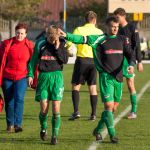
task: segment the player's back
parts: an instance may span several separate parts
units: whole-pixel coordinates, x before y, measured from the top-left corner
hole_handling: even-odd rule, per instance
[[[73,34],[86,36],[89,35],[99,35],[103,34],[102,30],[101,30],[94,26],[96,25],[88,23],[80,27],[78,27],[74,30]],[[86,44],[78,44],[77,47],[77,56],[80,57],[86,57],[93,58],[93,55],[92,48]]]

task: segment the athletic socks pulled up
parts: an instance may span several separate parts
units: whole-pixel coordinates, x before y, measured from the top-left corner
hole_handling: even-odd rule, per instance
[[[96,133],[100,133],[104,127],[105,126],[105,122],[104,117],[105,119],[105,114],[106,113],[102,112],[101,118],[99,122],[98,123],[97,127],[95,129]]]
[[[72,93],[72,99],[74,110],[74,112],[78,112],[79,100],[80,99],[79,95],[79,91],[75,90],[73,90]]]
[[[97,99],[97,95],[90,95],[90,99],[92,111],[91,115],[95,115],[96,117],[96,113]]]
[[[52,119],[52,137],[57,137],[59,132],[59,130],[61,123],[61,117],[59,113],[55,114],[53,114]]]
[[[105,118],[104,118],[106,126],[107,126],[108,132],[110,137],[114,137],[116,134],[116,132],[114,126],[114,116],[112,112],[107,110],[104,111],[105,114]]]
[[[136,113],[137,111],[137,96],[135,92],[134,94],[132,94],[130,95],[131,105],[132,106],[131,111],[132,112]]]
[[[101,116],[101,118],[95,130],[96,130],[97,133],[100,133],[102,130],[105,124],[106,124],[106,126],[108,130],[109,135],[110,137],[114,137],[116,134],[116,132],[114,126],[114,117],[112,112],[107,110],[103,111],[103,112]]]
[[[39,119],[42,131],[44,128],[46,131],[47,127],[48,115],[49,114],[43,115],[40,111],[39,115]]]

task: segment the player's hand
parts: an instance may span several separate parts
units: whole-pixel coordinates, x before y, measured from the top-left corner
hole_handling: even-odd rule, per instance
[[[55,42],[55,48],[58,49],[60,45],[60,42],[58,38]]]
[[[129,66],[127,70],[129,74],[133,74],[134,72],[134,67],[133,66]]]
[[[28,79],[28,86],[31,87],[33,83],[33,78],[32,77],[28,77],[27,81]]]
[[[60,28],[58,29],[60,36],[66,37],[66,33],[62,30]]]
[[[138,63],[137,66],[137,70],[140,72],[144,71],[143,70],[143,64],[142,63]]]

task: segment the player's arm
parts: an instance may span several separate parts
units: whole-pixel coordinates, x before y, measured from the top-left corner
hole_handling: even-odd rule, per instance
[[[32,80],[34,78],[34,74],[36,66],[38,62],[38,58],[39,52],[40,41],[37,41],[35,45],[33,54],[31,59],[28,65],[28,72],[27,76],[30,77],[32,77]]]
[[[132,37],[131,41],[135,52],[136,59],[138,63],[137,64],[137,68],[139,72],[143,71],[142,59],[141,52],[140,42],[139,33],[137,28],[134,28],[133,31]]]
[[[57,59],[60,63],[61,64],[66,64],[68,61],[68,55],[67,50],[65,46],[65,41],[66,40],[62,39],[60,45],[59,43],[59,47],[55,50],[57,51],[55,51]]]
[[[99,36],[100,35],[91,35],[87,36],[77,35],[69,33],[67,33],[63,32],[61,29],[59,31],[62,36],[66,38],[66,40],[70,41],[76,44],[88,44],[88,45],[93,47],[93,45]]]
[[[76,49],[76,44],[72,43],[71,41],[67,41],[65,46],[67,50],[69,57],[72,57],[76,55],[77,47]],[[78,27],[73,31],[73,34],[80,35],[80,33]]]
[[[129,41],[128,37],[124,37],[123,42],[123,48],[124,54],[129,64],[128,72],[132,74],[134,71],[134,65],[136,64],[136,60],[134,52],[131,47]]]
[[[132,37],[131,42],[133,43],[130,43],[134,46],[132,46],[134,49],[136,55],[136,59],[139,64],[142,60],[141,52],[140,43],[139,33],[137,28],[134,28],[133,31],[132,35],[131,39]]]

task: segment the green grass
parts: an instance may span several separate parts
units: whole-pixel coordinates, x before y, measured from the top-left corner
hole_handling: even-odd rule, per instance
[[[68,117],[69,117],[73,110],[71,98],[71,84],[70,84],[73,65],[65,65],[64,69],[65,87],[64,98],[61,105],[61,109],[62,123],[60,131],[59,140],[59,144],[55,146],[52,146],[48,143],[50,142],[51,128],[51,106],[49,110],[48,132],[49,136],[49,140],[45,142],[41,141],[39,137],[39,132],[40,128],[38,119],[39,107],[39,103],[34,101],[34,91],[29,89],[26,94],[25,101],[25,107],[24,114],[23,127],[24,131],[21,133],[7,134],[6,132],[5,113],[0,114],[0,150],[45,150],[49,149],[54,150],[86,150],[95,139],[91,134],[93,129],[97,124],[100,116],[103,109],[103,105],[99,95],[99,100],[97,108],[97,121],[93,122],[87,120],[90,114],[90,107],[89,94],[86,86],[82,86],[80,94],[80,105],[79,109],[81,114],[81,119],[74,121],[68,121]],[[99,145],[96,149],[111,150],[123,150],[127,149],[132,150],[146,150],[150,149],[150,145],[149,141],[150,137],[150,131],[149,124],[150,126],[149,111],[149,105],[150,89],[149,87],[142,97],[139,103],[138,112],[138,118],[134,120],[128,120],[124,118],[117,124],[116,128],[117,132],[120,142],[118,145],[113,145],[109,143],[109,139],[108,135],[105,140],[104,138],[104,143]],[[150,80],[149,75],[150,65],[144,65],[144,73],[137,73],[135,78],[136,84],[137,92]],[[116,115],[122,111],[130,104],[129,99],[129,95],[125,82],[124,84],[123,93],[123,97],[117,112]]]

